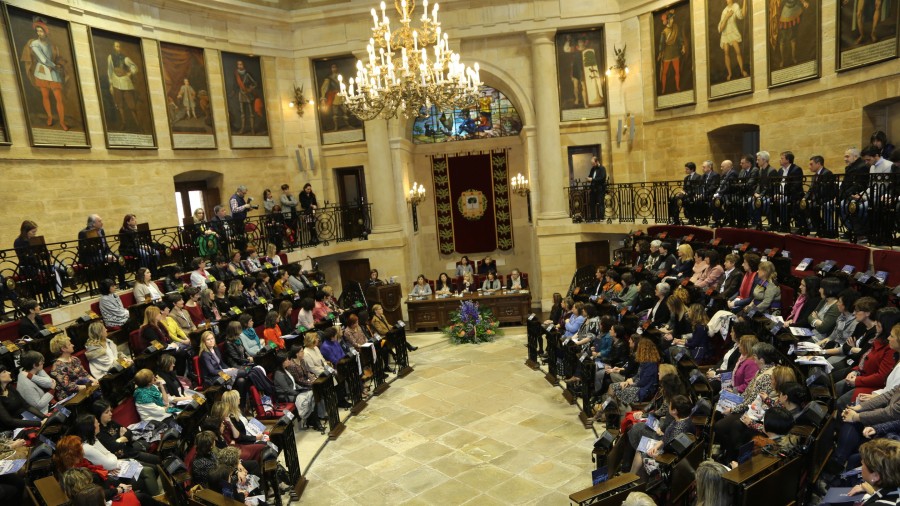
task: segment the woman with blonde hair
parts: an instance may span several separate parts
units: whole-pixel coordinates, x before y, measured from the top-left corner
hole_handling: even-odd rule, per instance
[[[304,364],[307,369],[319,376],[326,375],[326,366],[333,367],[333,364],[329,364],[324,358],[319,348],[319,338],[317,332],[309,332],[304,337],[304,346],[305,348],[303,358]]]
[[[88,338],[85,344],[85,354],[87,358],[92,375],[96,378],[103,378],[118,360],[123,360],[127,363],[132,362],[123,353],[119,352],[115,344],[111,340],[107,339],[107,331],[105,325],[100,321],[95,321],[88,328]]]
[[[723,475],[730,470],[725,466],[712,460],[707,460],[700,463],[696,472],[696,480],[697,500],[695,506],[730,506],[733,500],[728,483],[723,479]]]
[[[86,371],[79,360],[71,355],[74,353],[74,346],[68,336],[64,334],[59,334],[50,340],[50,352],[59,356],[53,364],[49,374],[56,382],[56,400],[60,401],[87,388],[88,385],[98,385],[97,380]]]
[[[240,394],[242,400],[246,399],[247,386],[245,378],[247,374],[244,369],[228,368],[223,360],[215,340],[215,335],[210,331],[205,331],[200,338],[199,362],[201,367],[201,379],[204,386],[210,386],[214,384],[221,378],[222,372],[229,377],[229,381],[233,380],[233,386]]]
[[[677,247],[676,254],[677,258],[675,270],[675,276],[679,278],[689,277],[693,274],[694,262],[694,252],[689,243],[683,243]]]
[[[764,261],[759,264],[756,278],[752,292],[752,300],[746,307],[746,311],[767,312],[774,307],[780,307],[781,293],[777,280],[777,276],[774,264],[772,262]]]
[[[740,356],[733,372],[732,381],[732,389],[738,393],[743,393],[751,381],[756,375],[759,369],[757,362],[752,357],[752,349],[759,341],[755,335],[745,335],[740,338],[739,345]]]
[[[243,292],[244,285],[242,279],[233,279],[230,284],[227,291],[227,296],[228,304],[232,307],[236,307],[240,309],[247,307],[247,302]]]

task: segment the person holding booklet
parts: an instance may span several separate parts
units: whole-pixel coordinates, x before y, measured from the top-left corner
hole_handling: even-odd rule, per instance
[[[658,426],[655,431],[657,438],[646,437],[642,439],[632,460],[630,471],[641,476],[645,476],[656,469],[655,457],[662,454],[665,447],[671,443],[676,437],[682,434],[693,434],[694,426],[690,417],[693,405],[688,397],[682,395],[678,395],[672,398],[668,413],[673,420],[664,431]]]

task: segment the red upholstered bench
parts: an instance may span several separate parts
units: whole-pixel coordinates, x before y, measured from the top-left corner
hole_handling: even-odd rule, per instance
[[[748,243],[752,247],[762,251],[773,248],[777,248],[781,250],[787,249],[791,251],[791,254],[796,256],[796,253],[785,246],[785,237],[779,234],[770,232],[747,229],[743,229],[724,227],[716,229],[715,234],[716,238],[721,240],[722,245],[734,245]]]
[[[19,328],[20,322],[17,320],[0,325],[0,341],[17,340],[19,339]],[[52,316],[49,314],[41,314],[44,324],[48,325],[52,324]]]
[[[86,355],[85,350],[81,350],[73,354],[74,358],[78,358],[85,370],[86,371],[90,372],[90,368]]]
[[[900,252],[896,251],[882,250],[872,250],[873,266],[874,272],[883,271],[888,273],[886,285],[892,287],[900,284]]]
[[[132,424],[140,422],[140,419],[133,396],[129,395],[117,406],[112,411],[112,420],[124,427],[127,427]]]
[[[274,412],[267,413],[262,403],[261,396],[256,387],[251,385],[249,389],[256,411],[256,418],[259,420],[279,419],[283,416],[285,412],[291,412],[295,414],[295,403],[273,403]]]
[[[784,237],[784,249],[791,253],[792,267],[796,267],[804,258],[813,258],[810,268],[825,260],[832,260],[836,261],[835,271],[839,271],[845,265],[854,265],[855,271],[868,270],[870,251],[867,247],[840,241],[827,239],[813,238],[791,234]]]
[[[683,238],[689,235],[694,235],[694,241],[701,242],[709,242],[713,237],[713,231],[705,228],[690,226],[668,225],[657,225],[648,227],[647,234],[651,239],[663,232],[667,232],[667,239]]]

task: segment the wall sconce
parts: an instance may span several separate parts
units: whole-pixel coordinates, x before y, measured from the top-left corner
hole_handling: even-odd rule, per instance
[[[615,64],[610,67],[606,72],[606,76],[609,77],[614,71],[618,74],[620,81],[624,82],[629,72],[629,69],[625,61],[625,54],[627,46],[625,44],[621,50],[614,47],[615,57]]]
[[[417,206],[422,203],[425,199],[426,190],[424,186],[415,182],[414,182],[407,195],[407,201],[412,207],[412,215],[414,231],[417,233],[418,229]]]
[[[313,99],[308,100],[304,99],[303,95],[304,93],[303,86],[297,87],[295,84],[293,87],[294,95],[294,99],[288,103],[290,108],[295,108],[298,116],[302,117],[304,112],[303,104],[308,104],[313,105],[314,103]]]
[[[512,191],[520,196],[525,196],[527,201],[528,218],[528,222],[532,224],[532,216],[530,194],[530,188],[529,181],[520,173],[519,173],[511,179],[511,183]]]

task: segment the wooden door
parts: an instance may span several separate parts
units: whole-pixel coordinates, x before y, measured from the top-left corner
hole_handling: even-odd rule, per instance
[[[576,243],[576,269],[589,265],[600,266],[608,265],[610,260],[610,246],[608,240],[584,242]]]
[[[369,258],[361,259],[343,260],[339,261],[339,271],[341,286],[354,281],[360,283],[364,286],[369,278],[370,268]]]

